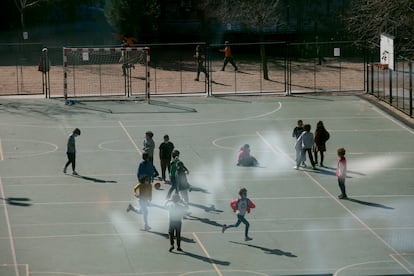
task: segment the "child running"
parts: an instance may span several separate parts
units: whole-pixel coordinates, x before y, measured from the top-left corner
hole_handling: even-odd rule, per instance
[[[230,205],[234,212],[236,212],[237,216],[237,221],[235,224],[229,225],[224,224],[222,227],[222,234],[227,228],[238,227],[242,221],[245,225],[245,241],[249,241],[253,239],[252,238],[248,236],[249,227],[250,225],[248,221],[246,220],[245,216],[246,212],[250,213],[251,209],[256,207],[254,203],[248,198],[247,197],[247,189],[242,187],[239,191],[239,198],[236,200],[232,200],[230,204]]]

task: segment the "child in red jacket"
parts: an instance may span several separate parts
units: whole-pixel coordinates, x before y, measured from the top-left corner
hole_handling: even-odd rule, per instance
[[[256,207],[254,203],[248,198],[247,197],[247,190],[246,188],[242,188],[239,192],[239,199],[235,199],[230,202],[230,206],[237,215],[237,221],[235,224],[229,225],[224,224],[222,227],[222,234],[227,228],[238,227],[242,221],[245,225],[245,241],[248,241],[253,239],[248,236],[249,225],[250,226],[249,222],[246,220],[245,215],[246,213],[250,213],[251,209]]]

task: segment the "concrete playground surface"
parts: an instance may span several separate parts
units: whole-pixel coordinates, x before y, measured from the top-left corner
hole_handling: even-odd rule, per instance
[[[333,275],[337,276],[372,275],[414,275],[414,183],[414,130],[358,95],[303,94],[294,96],[208,97],[158,97],[150,102],[135,100],[114,100],[108,101],[76,100],[74,105],[65,105],[63,100],[0,98],[0,276],[98,275],[130,276],[215,275],[225,276],[282,275]],[[162,183],[160,190],[154,190],[149,215],[150,231],[143,231],[142,215],[126,211],[128,204],[137,204],[131,189],[136,183],[136,168],[141,159],[143,137],[147,130],[153,131],[157,149],[162,140],[163,134],[168,134],[190,171],[188,178],[194,189],[190,193],[190,215],[183,220],[182,244],[183,252],[169,251],[168,228],[168,213],[163,205],[170,185]],[[325,160],[325,167],[293,169],[295,155],[292,131],[298,119],[310,124],[314,130],[318,121],[322,120],[330,133]],[[246,217],[250,224],[249,234],[254,240],[244,241],[244,225],[221,232],[222,225],[234,223],[237,218],[228,205],[242,186],[247,188],[249,198],[258,206]],[[77,176],[61,172],[66,161],[65,149],[67,136],[76,126],[82,133],[77,139]],[[340,200],[335,171],[337,159],[336,150],[345,146],[348,165],[347,189],[349,200]],[[236,166],[236,156],[239,148],[247,142],[255,155],[261,166],[251,168]],[[155,164],[160,171],[158,153],[156,149]]]

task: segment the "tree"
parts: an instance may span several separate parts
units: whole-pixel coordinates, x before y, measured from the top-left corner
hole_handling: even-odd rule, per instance
[[[235,22],[249,26],[255,26],[256,30],[259,35],[260,42],[264,42],[265,28],[269,26],[275,26],[279,23],[280,15],[280,0],[205,0],[204,5],[205,9],[216,17],[221,19],[225,23],[235,23]],[[269,80],[265,44],[260,44],[260,54],[262,63],[263,77],[265,80]]]
[[[23,30],[25,29],[25,25],[24,16],[25,10],[31,7],[33,7],[37,5],[43,1],[44,0],[14,0],[17,8],[20,14],[20,21],[22,29]]]
[[[395,37],[395,45],[396,51],[400,51],[404,50],[413,49],[414,45],[414,1],[410,0],[389,0],[385,1],[381,0],[352,0],[349,10],[344,18],[347,30],[354,35],[356,39],[369,41],[374,45],[378,45],[379,39],[381,33],[387,33]]]
[[[156,0],[108,0],[105,5],[105,16],[109,24],[121,35],[135,37],[140,36],[141,41],[145,35],[157,30],[157,20],[160,14],[160,8]]]

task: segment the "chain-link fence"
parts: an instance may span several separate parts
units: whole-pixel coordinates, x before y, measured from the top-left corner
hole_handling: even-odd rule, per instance
[[[378,63],[379,57],[379,49],[375,49],[371,54],[370,62],[367,66],[367,92],[381,100],[388,103],[413,118],[413,77],[412,60],[404,57],[398,56],[395,59],[394,66],[394,70],[390,70],[388,66]]]
[[[203,42],[196,43],[137,45],[151,47],[150,91],[152,95],[178,95],[201,94],[209,95],[232,94],[248,94],[322,92],[364,91],[367,77],[364,48],[357,48],[353,42],[321,42],[299,43],[270,42],[265,43],[228,43],[231,48],[234,66],[230,62],[223,68],[225,55],[224,50],[225,44],[210,45]],[[42,75],[38,67],[42,49],[41,44],[2,44],[0,48],[0,55],[7,58],[2,59],[2,69],[0,75],[0,94],[43,94]],[[62,48],[48,48],[48,57],[50,61],[49,80],[49,97],[63,97],[64,86],[63,57]],[[132,93],[126,94],[122,91],[112,91],[111,94],[134,96],[140,96],[145,90],[141,84],[145,78],[139,66],[131,69]],[[122,64],[114,64],[114,74],[121,84],[118,89],[123,90],[122,69]],[[101,96],[110,96],[101,91],[84,92],[78,89],[76,96],[86,96],[92,93]],[[205,75],[196,56],[196,45],[201,47],[202,59],[202,66],[207,71]],[[90,78],[89,82],[102,78],[100,70],[96,70],[97,78]],[[97,91],[101,86],[95,85]]]

